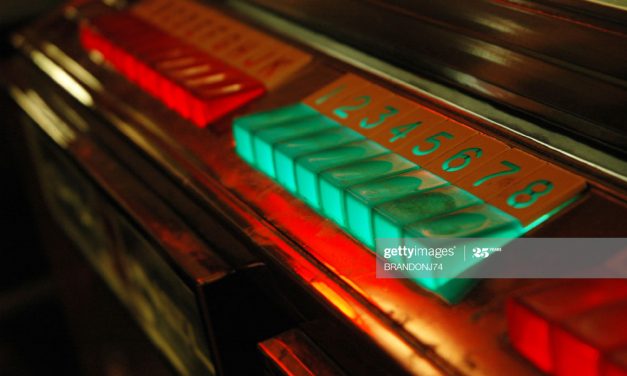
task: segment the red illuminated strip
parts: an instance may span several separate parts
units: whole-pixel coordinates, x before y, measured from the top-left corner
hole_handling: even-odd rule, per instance
[[[261,82],[234,68],[181,41],[129,14],[120,13],[100,17],[81,24],[80,37],[84,48],[99,52],[104,59],[129,79],[160,100],[169,107],[198,126],[203,127],[264,93],[265,89]]]
[[[215,9],[206,6],[199,2],[191,0],[141,0],[128,9],[131,13],[142,20],[163,31],[183,40],[188,44],[230,64],[263,83],[265,87],[271,89],[279,85],[305,66],[311,60],[311,56],[304,52],[238,21]]]
[[[544,372],[559,376],[566,375],[599,376],[620,374],[620,362],[612,360],[618,358],[616,350],[627,346],[627,282],[612,280],[590,280],[572,282],[523,296],[509,301],[507,307],[508,330],[511,343],[522,354]]]

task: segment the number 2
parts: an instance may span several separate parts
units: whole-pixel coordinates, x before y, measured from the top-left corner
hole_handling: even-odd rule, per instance
[[[357,111],[357,110],[361,109],[369,104],[371,100],[371,96],[361,96],[354,99],[359,103],[352,105],[347,105],[341,106],[333,110],[333,114],[337,116],[342,119],[348,118],[347,112]]]

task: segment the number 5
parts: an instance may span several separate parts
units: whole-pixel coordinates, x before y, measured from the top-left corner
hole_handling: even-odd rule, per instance
[[[424,139],[434,145],[431,148],[426,150],[421,150],[420,146],[416,146],[412,149],[413,154],[421,156],[430,154],[438,149],[441,145],[441,140],[437,138],[448,139],[452,139],[455,137],[449,133],[445,132],[441,132]]]

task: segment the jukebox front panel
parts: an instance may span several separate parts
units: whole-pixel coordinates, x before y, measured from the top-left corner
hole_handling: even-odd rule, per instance
[[[36,157],[41,180],[46,187],[44,193],[57,221],[61,223],[74,242],[119,298],[133,313],[134,317],[153,342],[164,354],[179,373],[187,375],[216,374],[215,365],[209,350],[199,308],[193,290],[186,286],[161,256],[161,252],[132,225],[120,210],[111,205],[108,200],[81,171],[50,145],[33,129],[29,133],[32,149]]]
[[[612,280],[577,284],[550,280],[377,279],[375,272],[377,238],[415,239],[486,236],[491,237],[625,236],[624,216],[627,210],[619,163],[612,170],[588,168],[590,164],[554,151],[553,139],[532,140],[523,133],[462,111],[465,96],[455,93],[461,104],[453,105],[413,86],[420,79],[398,85],[373,73],[366,60],[356,63],[368,73],[331,57],[343,57],[332,42],[309,48],[303,35],[290,34],[284,20],[246,2],[206,5],[193,1],[139,1],[120,11],[92,1],[66,12],[72,19],[55,16],[23,33],[15,42],[28,58],[42,54],[68,77],[33,58],[36,67],[64,89],[56,88],[86,104],[121,139],[154,165],[158,175],[173,183],[196,205],[216,218],[254,255],[247,264],[215,233],[204,233],[194,211],[167,193],[164,182],[148,183],[162,201],[210,243],[222,244],[216,251],[238,274],[254,265],[266,273],[254,274],[224,288],[219,283],[201,291],[201,305],[209,314],[204,323],[217,341],[211,357],[227,363],[224,352],[236,349],[223,326],[231,322],[220,306],[230,294],[254,297],[252,285],[268,294],[259,311],[291,317],[298,329],[275,328],[256,339],[266,360],[289,375],[317,368],[355,374],[387,372],[371,363],[381,360],[412,374],[537,374],[539,370],[555,374],[609,375],[624,372],[625,333],[617,329],[602,338],[598,334],[619,326],[624,313],[623,282]],[[342,336],[364,346],[357,361],[334,343]],[[338,333],[325,333],[311,322],[340,322]],[[476,85],[511,106],[511,97],[493,87]],[[545,110],[542,105],[521,101],[523,108]],[[94,132],[93,139],[107,145],[113,142]],[[448,38],[450,30],[424,34]],[[134,157],[119,156],[121,163],[132,165]],[[474,51],[474,56],[494,60],[494,56]],[[155,176],[136,168],[137,177]],[[556,308],[552,301],[565,302],[563,311]],[[272,302],[289,308],[267,308]],[[35,87],[25,78],[23,87]],[[238,369],[224,366],[224,373]],[[486,113],[496,109],[485,104]],[[382,16],[391,8],[383,5]],[[415,25],[428,31],[432,26]],[[138,267],[150,260],[136,261]]]

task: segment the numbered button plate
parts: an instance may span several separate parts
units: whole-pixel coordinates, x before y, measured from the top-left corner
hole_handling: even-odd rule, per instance
[[[320,113],[324,115],[330,114],[333,110],[342,105],[344,105],[347,99],[351,98],[352,94],[370,85],[367,81],[355,75],[348,74],[303,99],[302,103],[306,104]]]
[[[483,164],[493,159],[503,152],[509,149],[507,145],[492,138],[481,134],[476,134],[466,141],[447,151],[424,167],[450,182],[455,183],[463,177],[467,171],[476,166],[480,169]]]
[[[521,235],[571,199],[586,186],[583,179],[434,112],[354,75],[346,75],[306,98],[302,105],[341,127],[326,130],[308,125],[309,114],[290,125],[248,126],[239,119],[234,128],[236,136],[248,127],[253,134],[253,164],[307,203],[316,211],[338,224],[367,246],[374,248],[378,239],[393,238],[423,243],[425,237],[438,239],[488,237],[501,239],[504,245],[511,239]],[[444,278],[434,276],[415,279],[417,283],[451,301],[457,300],[472,284],[472,280]],[[470,264],[462,262],[455,264],[454,273],[462,273]],[[283,117],[286,109],[277,109],[277,115],[263,114],[269,119]],[[246,147],[240,147],[238,142],[238,152],[247,159]],[[245,137],[241,137],[243,146],[251,144]],[[274,160],[268,158],[273,150]]]
[[[459,123],[450,120],[426,127],[418,130],[418,132],[408,137],[396,146],[395,151],[420,166],[425,166],[443,154],[477,133],[478,132]]]
[[[485,199],[491,199],[499,195],[505,189],[511,185],[523,179],[546,164],[547,163],[520,150],[515,149],[511,149],[496,156],[483,164],[475,166],[469,166],[469,170],[461,179],[456,182],[457,185]]]
[[[552,210],[567,202],[578,194],[584,189],[586,184],[584,179],[555,166],[546,164],[540,169],[505,189],[499,196],[490,201],[494,205],[518,218],[522,224],[526,226],[544,215],[548,215]]]

